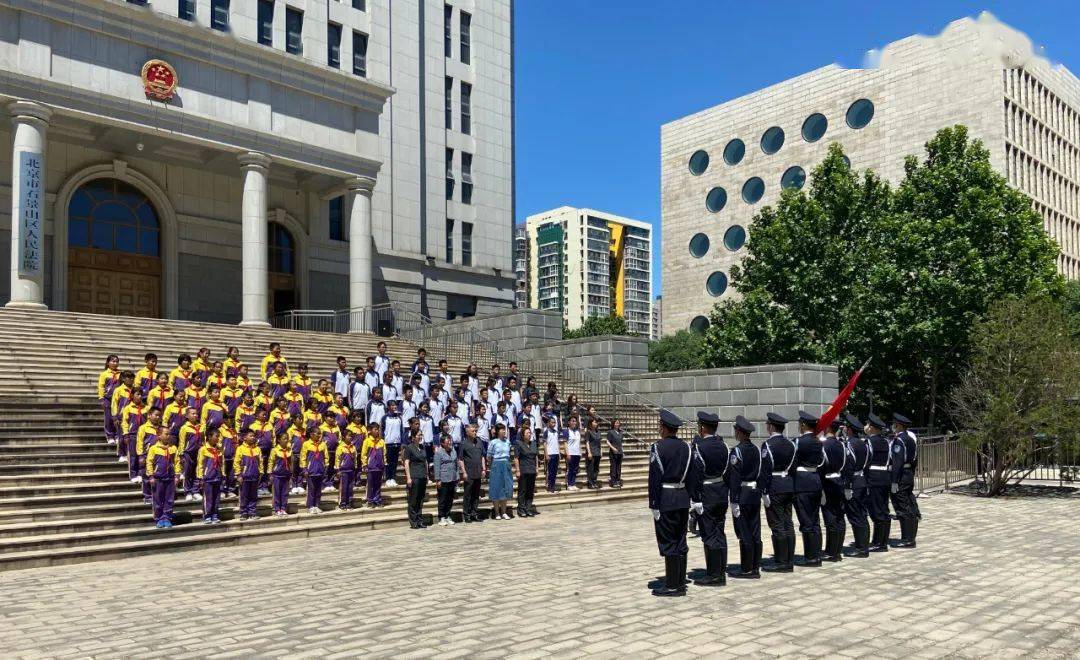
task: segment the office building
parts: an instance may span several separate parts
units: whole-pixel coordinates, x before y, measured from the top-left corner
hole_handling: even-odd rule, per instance
[[[516,225],[514,231],[514,260],[515,282],[515,308],[529,308],[529,242],[525,225]]]

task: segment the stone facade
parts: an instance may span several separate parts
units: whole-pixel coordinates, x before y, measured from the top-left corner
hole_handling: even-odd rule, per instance
[[[645,338],[607,335],[577,339],[563,340],[547,344],[540,344],[520,350],[515,354],[522,360],[564,361],[572,360],[572,366],[588,370],[588,377],[595,379],[613,379],[645,372],[648,367],[648,342]]]
[[[1069,277],[1080,277],[1080,81],[1067,70],[1037,55],[1026,36],[986,16],[952,22],[936,37],[913,36],[890,44],[872,56],[868,68],[855,69],[827,66],[664,125],[661,130],[664,314],[664,335],[689,327],[696,319],[701,328],[714,304],[735,292],[724,285],[731,269],[745,254],[745,241],[737,240],[738,228],[750,233],[753,215],[780,198],[782,176],[791,168],[800,167],[807,178],[835,141],[841,145],[856,170],[870,169],[892,182],[902,178],[905,155],[922,155],[924,143],[943,127],[962,124],[988,147],[992,165],[1016,186],[1033,197],[1049,234],[1060,244],[1059,269]],[[873,103],[873,116],[863,128],[853,128],[848,122],[849,108],[863,98]],[[804,122],[819,112],[828,124],[823,135],[809,142],[803,135]],[[760,141],[772,126],[784,131],[783,145],[771,155],[764,152]],[[743,140],[746,155],[734,165],[725,162],[724,149],[735,138]],[[755,177],[762,179],[764,194],[752,204],[743,199],[743,188]],[[707,208],[706,196],[717,187],[726,191],[726,203]],[[701,150],[709,160],[697,175],[691,171],[690,157]],[[693,256],[689,245],[698,233],[707,239]]]

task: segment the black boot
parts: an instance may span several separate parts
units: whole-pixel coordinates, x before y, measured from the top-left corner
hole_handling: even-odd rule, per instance
[[[820,567],[822,564],[820,554],[820,537],[818,533],[812,532],[802,533],[804,551],[802,560],[795,561],[795,565],[803,567]]]
[[[774,551],[774,562],[771,564],[760,569],[767,572],[790,572],[791,570],[787,563],[787,537],[784,535],[777,535],[773,534],[771,538]]]
[[[900,519],[901,535],[901,540],[893,547],[910,549],[916,547],[915,538],[918,520],[914,518],[909,519]]]
[[[869,552],[888,552],[887,540],[888,534],[888,523],[885,522],[873,521],[873,538],[872,545],[868,548]]]
[[[759,579],[760,575],[754,567],[754,545],[740,542],[740,569],[732,574],[732,578],[745,579]]]
[[[752,569],[756,578],[760,576],[760,567],[763,550],[763,545],[761,541],[757,539],[754,543],[753,567]]]
[[[685,585],[690,584],[691,582],[687,575],[688,557],[687,555],[683,555],[680,559],[680,571],[679,575],[684,589],[685,591]]]
[[[787,534],[787,540],[786,544],[787,556],[786,563],[789,569],[793,569],[795,553],[796,537],[794,529]]]
[[[825,533],[825,537],[824,548],[820,557],[823,562],[825,561],[834,562],[840,560],[832,554],[833,547],[835,543],[836,534],[833,530],[826,528]]]
[[[706,576],[698,579],[694,580],[694,584],[700,586],[724,586],[726,583],[726,550],[705,547],[706,571]]]
[[[685,584],[679,574],[683,558],[677,557],[665,556],[665,582],[663,587],[657,588],[652,590],[652,595],[660,597],[672,597],[685,596],[686,592]]]
[[[852,527],[853,539],[852,549],[847,553],[847,557],[861,558],[865,558],[869,556],[869,527]]]

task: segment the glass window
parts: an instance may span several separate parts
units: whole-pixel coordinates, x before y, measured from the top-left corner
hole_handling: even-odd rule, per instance
[[[294,274],[295,250],[295,245],[290,232],[282,225],[270,222],[269,227],[268,260],[268,267],[271,272],[286,274]]]
[[[445,244],[446,261],[449,263],[453,263],[453,242],[454,220],[447,217],[446,221]]]
[[[450,76],[445,78],[444,103],[445,126],[447,130],[452,130],[453,126],[452,119],[452,106],[453,80]]]
[[[301,55],[303,50],[302,43],[303,16],[303,12],[291,7],[286,7],[286,51],[291,54]]]
[[[329,238],[332,240],[345,241],[344,208],[344,196],[339,196],[328,201]]]
[[[726,274],[720,271],[712,272],[707,279],[706,285],[708,293],[713,297],[717,297],[723,294],[727,290],[728,280]]]
[[[368,45],[368,35],[354,30],[352,38],[353,54],[353,74],[359,76],[366,77],[366,60]]]
[[[807,117],[802,126],[802,136],[806,142],[815,142],[825,135],[828,124],[826,117],[820,113],[815,113]]]
[[[713,187],[708,193],[706,199],[706,206],[709,211],[714,212],[719,212],[726,204],[727,198],[727,194],[725,189],[721,187]]]
[[[460,14],[460,41],[459,45],[460,51],[460,59],[462,63],[467,64],[471,63],[471,15],[463,11]]]
[[[273,30],[274,0],[259,0],[258,7],[258,43],[272,47],[273,43]]]
[[[745,244],[746,236],[745,229],[740,225],[733,225],[726,230],[723,241],[726,248],[732,251],[737,251]]]
[[[848,168],[850,169],[851,165],[851,162],[848,156],[844,155],[842,155],[842,159]]]
[[[69,231],[68,241],[69,247],[89,247],[89,242],[88,232],[89,226],[89,220],[84,217],[76,218],[72,216],[69,220],[68,233]]]
[[[703,233],[697,233],[692,238],[689,244],[689,248],[690,254],[696,258],[701,258],[707,253],[710,247],[710,242],[708,236]]]
[[[691,331],[697,333],[703,333],[707,331],[710,325],[709,320],[704,316],[699,315],[699,316],[694,317],[689,326]]]
[[[745,145],[741,139],[736,138],[729,141],[725,147],[723,154],[724,161],[729,165],[735,165],[741,162],[745,153]]]
[[[471,131],[471,84],[461,82],[461,133],[468,135]]]
[[[868,125],[874,116],[874,105],[869,99],[860,99],[851,104],[846,113],[846,122],[849,127],[855,129],[861,129]]]
[[[465,204],[472,204],[473,182],[471,174],[473,155],[462,151],[461,158],[462,184],[461,193],[461,201]]]
[[[452,16],[453,10],[452,6],[447,4],[448,5],[444,5],[444,56],[448,58],[452,57]]]
[[[468,266],[472,266],[472,236],[473,224],[468,222],[463,222],[462,227],[462,264]]]
[[[806,179],[805,171],[800,166],[792,166],[783,173],[781,180],[781,187],[785,189],[793,189],[798,190],[802,188]]]
[[[78,189],[72,197],[68,210],[69,247],[89,247],[104,250],[158,256],[159,226],[157,215],[146,196],[135,188],[121,181],[110,179],[100,179],[88,183]]]
[[[752,177],[745,182],[742,189],[742,196],[745,202],[752,204],[760,200],[764,192],[764,181],[759,177]]]
[[[703,150],[698,150],[693,153],[689,161],[689,169],[692,174],[696,176],[705,172],[709,163],[709,158],[708,153]]]
[[[781,149],[784,143],[785,137],[784,131],[779,126],[774,126],[766,130],[762,136],[760,144],[761,148],[764,153],[769,155],[774,154]]]
[[[366,0],[352,0],[351,4],[353,8],[362,11],[366,11]]]
[[[178,17],[184,20],[195,20],[196,8],[195,0],[179,0],[178,5]]]
[[[229,0],[211,0],[211,27],[216,30],[225,31],[229,30]]]
[[[342,26],[334,23],[328,23],[327,38],[327,62],[329,67],[336,68],[340,68],[340,50],[342,30]]]

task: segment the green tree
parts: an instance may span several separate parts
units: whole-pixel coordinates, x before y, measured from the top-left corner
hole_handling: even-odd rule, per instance
[[[1071,336],[1075,339],[1080,340],[1080,280],[1073,280],[1066,283],[1064,298],[1064,306],[1067,322],[1069,326]]]
[[[895,190],[871,172],[853,173],[837,144],[832,145],[825,160],[814,171],[807,191],[784,191],[776,207],[766,207],[754,218],[746,259],[732,270],[731,280],[742,299],[716,306],[706,338],[708,361],[714,366],[812,360],[839,365],[843,380],[868,356],[876,361],[860,383],[875,390],[875,401],[933,423],[937,404],[956,381],[970,353],[969,332],[972,325],[996,299],[1032,291],[1055,294],[1063,284],[1055,269],[1056,245],[1047,237],[1029,199],[1010,187],[992,168],[982,143],[969,140],[964,126],[942,129],[926,146],[926,159],[907,158],[904,177]]]
[[[970,365],[950,394],[949,405],[953,418],[961,427],[961,439],[980,455],[982,470],[981,482],[987,495],[1001,494],[1035,465],[1076,441],[1080,386],[1080,342],[1070,336],[1063,305],[1042,294],[1030,294],[1025,297],[1010,296],[993,306],[985,317],[976,323],[971,334],[973,349]]]
[[[673,334],[649,343],[649,371],[657,372],[699,369],[705,367],[704,344],[704,339],[702,335],[685,330],[681,330]]]
[[[563,339],[573,339],[605,335],[629,335],[628,327],[624,317],[613,314],[606,317],[588,317],[579,329],[569,330],[564,326]]]

